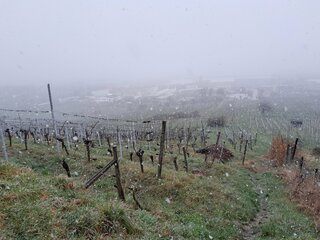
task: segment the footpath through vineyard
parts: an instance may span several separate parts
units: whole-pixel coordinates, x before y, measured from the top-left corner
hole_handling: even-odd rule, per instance
[[[243,239],[247,240],[260,239],[319,239],[319,235],[318,228],[315,223],[316,219],[312,220],[312,215],[307,215],[303,210],[303,206],[293,198],[293,194],[290,183],[285,179],[283,171],[289,167],[275,167],[271,160],[261,160],[259,161],[248,161],[245,167],[250,170],[250,177],[255,189],[256,195],[257,210],[255,216],[248,221],[244,221],[242,225],[243,235]],[[295,172],[295,166],[291,166],[291,170],[286,171]]]
[[[258,206],[258,211],[254,218],[249,222],[243,224],[243,236],[245,240],[253,240],[257,238],[261,234],[259,231],[258,227],[266,221],[268,217],[269,213],[267,209],[268,199],[269,195],[266,190],[266,189],[262,188],[259,182],[260,178],[257,177],[253,174],[251,178],[252,182],[255,187],[256,192],[258,196],[257,198]]]

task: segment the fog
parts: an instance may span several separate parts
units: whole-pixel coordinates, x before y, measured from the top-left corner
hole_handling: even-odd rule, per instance
[[[319,1],[283,1],[275,0],[255,1],[239,0],[229,1],[84,1],[79,0],[57,1],[30,0],[24,1],[0,0],[0,85],[17,85],[38,84],[44,86],[47,81],[57,85],[78,83],[89,85],[95,84],[147,82],[151,84],[162,82],[189,81],[217,81],[241,78],[260,79],[296,79],[303,80],[320,78],[320,32]]]
[[[129,239],[320,239],[320,0],[0,0],[0,239]]]

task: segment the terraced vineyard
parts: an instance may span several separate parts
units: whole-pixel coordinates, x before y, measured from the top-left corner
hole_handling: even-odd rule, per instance
[[[8,158],[2,161],[0,166],[1,196],[0,232],[3,239],[41,239],[45,238],[62,239],[245,239],[319,239],[316,223],[317,219],[300,211],[290,199],[293,195],[279,172],[283,169],[290,169],[294,172],[301,171],[290,161],[283,167],[273,167],[273,161],[268,159],[273,137],[278,135],[277,131],[273,131],[273,120],[266,120],[270,126],[263,128],[259,125],[245,129],[245,125],[232,123],[224,127],[209,127],[203,119],[195,120],[170,120],[164,133],[160,121],[116,121],[97,119],[92,120],[88,118],[85,122],[77,123],[71,120],[57,121],[57,138],[49,120],[19,121],[6,120],[2,124]],[[115,154],[113,146],[117,146],[117,157],[120,173],[120,181],[124,197],[119,196],[119,184],[116,180],[114,166],[96,178],[91,186],[84,187],[91,177],[102,171],[107,164],[113,161]],[[299,154],[292,158],[297,161],[303,153],[308,151],[298,145]],[[159,178],[159,154],[163,156],[162,173]],[[204,151],[208,146],[213,149],[208,152]],[[225,155],[228,150],[233,156]],[[163,155],[160,150],[163,141]],[[265,119],[260,119],[262,126]],[[11,147],[9,142],[11,135]]]

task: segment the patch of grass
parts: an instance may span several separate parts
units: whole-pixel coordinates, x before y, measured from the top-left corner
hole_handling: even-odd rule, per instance
[[[268,210],[270,213],[268,220],[262,224],[259,228],[261,232],[261,237],[258,239],[319,239],[319,235],[316,229],[314,224],[311,219],[299,211],[293,203],[289,201],[288,194],[283,184],[279,178],[272,173],[264,173],[260,175],[260,180],[261,185],[265,190],[265,194],[267,194]]]
[[[204,163],[203,156],[196,154],[190,149],[189,166],[191,170],[187,174],[183,169],[183,155],[178,156],[179,172],[175,171],[169,153],[164,157],[163,178],[158,180],[156,176],[157,170],[156,156],[154,166],[148,157],[149,153],[155,155],[154,151],[144,153],[144,173],[141,173],[138,159],[134,155],[134,161],[129,161],[129,151],[125,148],[123,154],[124,158],[120,163],[122,182],[126,197],[126,203],[119,201],[115,187],[114,169],[112,168],[92,186],[88,189],[84,189],[84,183],[94,174],[98,171],[98,166],[103,166],[112,159],[102,148],[92,149],[92,154],[98,159],[87,163],[84,147],[80,145],[79,151],[72,150],[66,160],[70,166],[72,178],[68,178],[54,149],[39,145],[30,144],[30,151],[21,153],[10,157],[10,163],[0,164],[0,182],[4,187],[0,188],[0,226],[0,236],[17,239],[43,239],[47,238],[66,239],[97,239],[101,238],[120,239],[242,239],[242,233],[241,223],[252,220],[259,209],[257,198],[256,187],[251,179],[253,174],[241,166],[237,159],[226,164],[208,162]],[[261,226],[264,239],[279,238],[289,230],[287,222],[295,226],[305,219],[293,207],[288,208],[286,213],[278,204],[288,203],[287,197],[281,195],[286,189],[280,188],[272,192],[274,205],[270,204],[270,211],[278,212],[287,216],[282,219],[280,214]],[[261,175],[264,187],[269,190],[279,186],[279,181],[268,175]],[[144,210],[140,210],[133,199],[132,194],[127,188],[135,186],[137,190],[136,197],[142,206]],[[307,229],[301,236],[313,236],[313,226],[308,224],[300,224]],[[249,151],[248,156],[255,157],[254,153]],[[288,218],[291,213],[295,216],[293,220]],[[269,141],[267,137],[260,141]],[[253,148],[259,149],[260,144]],[[237,153],[237,158],[242,155]],[[308,230],[312,234],[307,235]],[[261,147],[260,152],[265,148]]]

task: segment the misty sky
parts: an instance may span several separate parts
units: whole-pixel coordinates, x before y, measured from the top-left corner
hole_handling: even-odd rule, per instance
[[[295,1],[267,0],[232,0],[154,1],[121,1],[41,0],[0,0],[0,83],[60,83],[80,81],[98,82],[150,80],[205,80],[234,77],[253,77],[270,76],[290,78],[320,78],[320,0]]]

